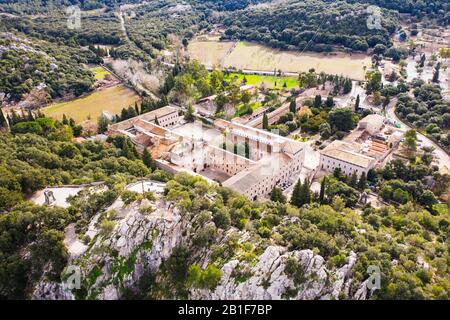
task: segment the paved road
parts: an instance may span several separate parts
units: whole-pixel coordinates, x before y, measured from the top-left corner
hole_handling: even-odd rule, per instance
[[[425,136],[417,131],[417,136],[421,147],[432,147],[435,149],[434,154],[438,163],[439,167],[445,170],[450,171],[450,157],[441,147]],[[411,128],[403,122],[396,116],[395,111],[395,106],[397,102],[397,99],[393,99],[390,103],[386,108],[386,117],[395,121],[401,125],[401,129],[407,130]]]

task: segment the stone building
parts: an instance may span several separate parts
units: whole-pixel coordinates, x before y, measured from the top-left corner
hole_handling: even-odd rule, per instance
[[[207,172],[222,179],[223,185],[252,199],[268,196],[274,187],[281,183],[286,182],[302,169],[305,153],[304,144],[264,130],[254,128],[241,124],[220,119],[215,121],[213,125],[206,128],[200,123],[181,124],[178,108],[166,107],[109,126],[108,135],[120,134],[128,136],[137,146],[140,151],[149,147],[157,165],[163,169],[172,172],[186,171],[202,175],[211,180],[217,180],[206,174]],[[155,115],[158,119],[158,124],[154,122]],[[174,127],[178,122],[180,125]]]
[[[367,176],[367,172],[374,167],[377,161],[375,158],[359,153],[352,144],[343,141],[335,140],[323,150],[320,153],[320,169],[325,171],[332,172],[337,168],[341,169],[343,173],[349,176],[355,173],[359,176],[364,172]]]
[[[359,129],[364,130],[370,134],[373,135],[379,132],[380,132],[383,127],[385,122],[385,118],[383,116],[376,114],[370,114],[365,117],[359,121],[358,126]]]

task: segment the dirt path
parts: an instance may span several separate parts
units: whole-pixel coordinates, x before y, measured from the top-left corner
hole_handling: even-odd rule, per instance
[[[121,9],[120,11],[116,13],[116,15],[119,19],[121,25],[121,29],[125,38],[125,39],[127,42],[131,42],[130,38],[129,38],[125,23],[124,14],[124,13]]]
[[[220,60],[219,66],[220,65],[223,69],[224,67],[226,58],[232,53],[238,44],[238,41],[235,41],[234,40],[233,45],[225,54]]]

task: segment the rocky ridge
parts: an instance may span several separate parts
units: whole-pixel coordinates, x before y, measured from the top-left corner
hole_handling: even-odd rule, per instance
[[[88,232],[92,238],[87,250],[81,257],[73,257],[71,263],[81,268],[82,287],[86,293],[82,298],[115,300],[121,298],[123,289],[137,290],[140,279],[145,274],[158,274],[161,263],[170,257],[174,249],[181,244],[189,244],[192,230],[192,221],[171,202],[159,198],[154,204],[147,200],[126,205],[119,199],[108,209],[117,211],[115,227],[109,235],[103,235],[95,227],[102,212],[93,218]],[[308,299],[339,299],[343,297],[354,299],[366,299],[370,297],[366,283],[352,283],[352,269],[358,257],[353,251],[349,254],[346,264],[337,269],[328,270],[324,258],[308,249],[291,251],[284,247],[269,245],[253,264],[241,261],[235,256],[221,266],[222,275],[218,285],[214,290],[190,288],[189,293],[191,299]],[[79,298],[68,289],[65,283],[60,284],[41,281],[33,293],[33,299],[72,299]],[[203,267],[209,264],[210,252],[204,251],[198,260]],[[289,264],[297,266],[300,280],[296,279],[296,274],[288,272]],[[157,209],[150,213],[144,213],[140,208],[151,206]],[[247,237],[247,232],[236,231],[241,241]],[[223,241],[230,232],[217,235]],[[353,296],[349,296],[350,292],[356,292]]]

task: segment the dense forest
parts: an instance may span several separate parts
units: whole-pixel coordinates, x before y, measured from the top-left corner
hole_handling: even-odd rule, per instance
[[[449,23],[448,19],[449,17],[449,5],[448,1],[444,0],[425,1],[407,0],[346,0],[347,2],[352,3],[367,3],[389,9],[395,10],[401,13],[407,13],[417,17],[421,18],[425,16],[440,19],[444,23]]]
[[[67,6],[76,5],[85,10],[91,10],[105,8],[112,8],[123,4],[134,3],[140,3],[140,0],[48,0],[50,1],[42,0],[0,0],[0,9],[5,12],[13,14],[35,14],[48,13],[61,12]]]
[[[106,13],[95,15],[83,16],[80,23],[81,29],[69,29],[67,26],[67,18],[63,15],[56,15],[51,18],[45,17],[33,19],[26,19],[9,17],[2,19],[0,26],[7,30],[15,30],[23,33],[35,38],[39,38],[58,43],[63,43],[67,45],[78,45],[85,46],[89,44],[106,44],[117,45],[122,43],[122,33],[118,18],[112,13]]]
[[[59,280],[60,274],[66,263],[67,253],[63,241],[63,231],[69,222],[84,220],[79,208],[66,209],[38,206],[26,201],[27,197],[48,185],[79,184],[102,180],[112,185],[129,181],[136,177],[148,176],[151,171],[141,160],[131,141],[124,139],[113,139],[108,143],[94,141],[78,144],[72,143],[73,135],[72,126],[44,117],[32,119],[24,119],[13,126],[12,134],[0,130],[0,144],[2,148],[0,155],[0,298],[25,298],[31,285],[43,275],[45,270],[48,277],[54,280]],[[90,212],[94,213],[106,204],[115,199],[116,194],[112,191],[103,194],[90,204]],[[28,253],[25,258],[24,252]]]
[[[93,63],[98,62],[98,56],[91,51],[72,47],[64,46],[45,41],[37,41],[30,42],[28,38],[14,36],[11,34],[0,35],[0,92],[3,92],[9,100],[17,101],[23,98],[27,94],[34,90],[43,90],[48,96],[48,98],[56,98],[71,95],[78,96],[90,90],[94,82],[93,75],[89,70],[83,68],[82,64]],[[46,96],[42,99],[48,100]]]
[[[398,23],[397,12],[384,10],[381,19],[382,29],[369,30],[366,23],[369,14],[366,10],[367,5],[357,4],[350,4],[344,1],[335,1],[331,2],[312,0],[307,1],[292,1],[282,2],[267,7],[253,8],[232,13],[223,21],[227,28],[224,38],[235,38],[264,43],[276,48],[286,48],[290,47],[301,50],[331,51],[333,45],[342,46],[357,51],[366,51],[369,47],[373,47],[378,44],[390,45],[390,36],[395,30]]]
[[[398,96],[399,100],[395,109],[401,117],[415,127],[424,130],[431,137],[445,148],[450,148],[450,102],[443,99],[441,95],[441,90],[439,86],[431,84],[426,84],[421,81],[414,82],[413,97],[411,97],[407,94],[402,94]]]

